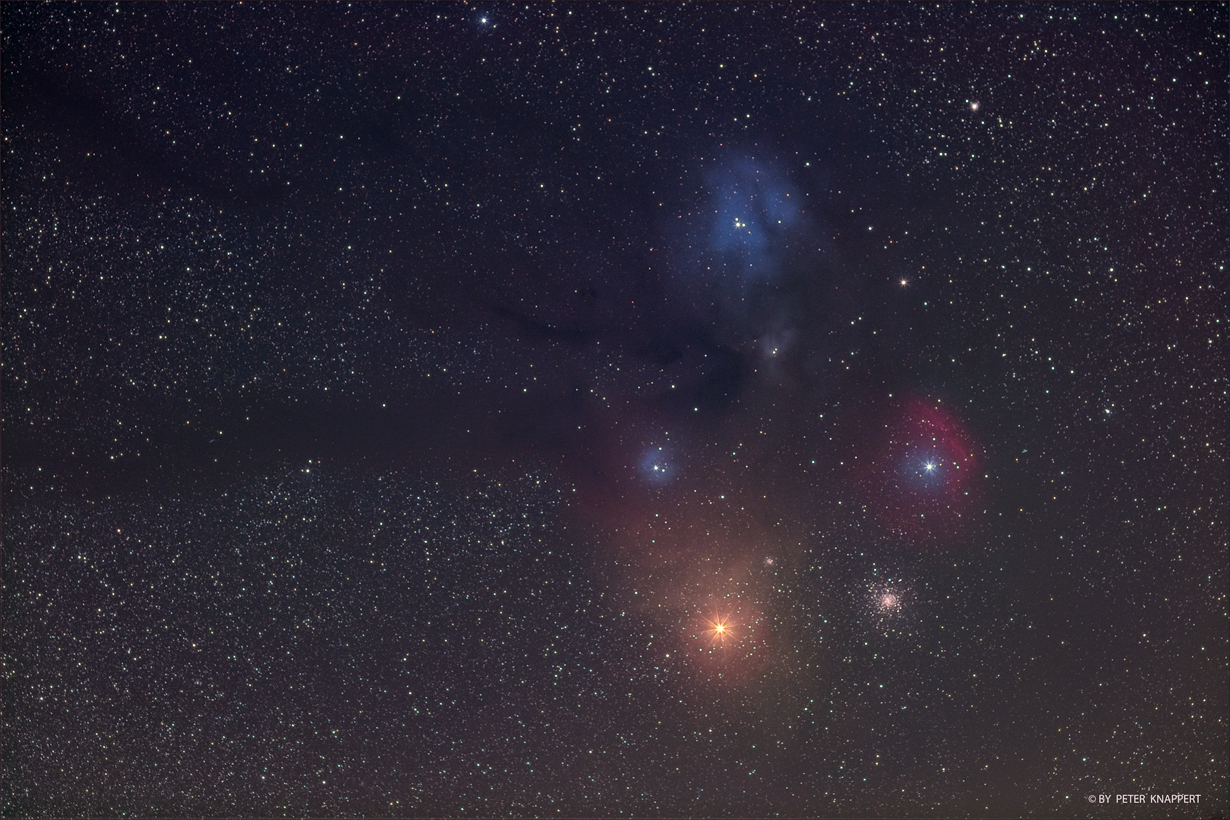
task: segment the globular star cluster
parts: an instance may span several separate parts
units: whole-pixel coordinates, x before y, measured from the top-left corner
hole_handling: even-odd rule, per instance
[[[914,621],[914,616],[920,605],[910,584],[899,578],[890,578],[870,583],[865,592],[864,609],[869,613],[871,622],[875,629],[886,635],[907,630]]]
[[[1091,804],[1089,794],[1200,794],[1173,816],[1226,815],[1229,534],[1226,265],[1229,260],[1227,5],[587,4],[0,4],[2,547],[0,555],[0,812],[10,817],[1155,816],[1155,805]]]

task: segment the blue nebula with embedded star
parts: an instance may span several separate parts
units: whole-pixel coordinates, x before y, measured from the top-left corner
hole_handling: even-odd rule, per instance
[[[710,168],[707,176],[712,212],[707,228],[707,246],[723,277],[729,277],[732,285],[743,286],[752,282],[774,280],[779,273],[792,230],[800,225],[802,194],[782,173],[770,164],[750,158],[742,158]]]
[[[650,447],[645,453],[639,464],[639,471],[642,478],[652,484],[664,484],[674,479],[678,471],[678,467],[672,456],[672,448],[667,445],[655,446]]]

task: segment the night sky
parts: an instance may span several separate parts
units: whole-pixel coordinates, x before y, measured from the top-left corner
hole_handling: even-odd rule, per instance
[[[6,816],[833,816],[1226,817],[1228,782],[1228,337],[1228,4],[1138,4],[46,4],[2,3],[2,707],[0,808]],[[1118,794],[1201,794],[1198,805],[1113,804]]]

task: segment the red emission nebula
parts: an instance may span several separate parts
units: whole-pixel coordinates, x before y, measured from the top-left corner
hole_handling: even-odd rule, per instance
[[[860,482],[866,492],[866,503],[888,530],[923,545],[948,544],[966,533],[981,502],[979,460],[976,447],[965,424],[939,402],[911,397],[890,406],[870,438],[875,449]]]

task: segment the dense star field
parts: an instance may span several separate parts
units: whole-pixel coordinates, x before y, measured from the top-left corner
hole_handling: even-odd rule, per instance
[[[1228,4],[697,4],[31,3],[2,3],[2,530],[0,808],[5,816],[1225,817],[1228,809],[1228,255]],[[1199,803],[1149,804],[1172,794],[1200,795]]]

